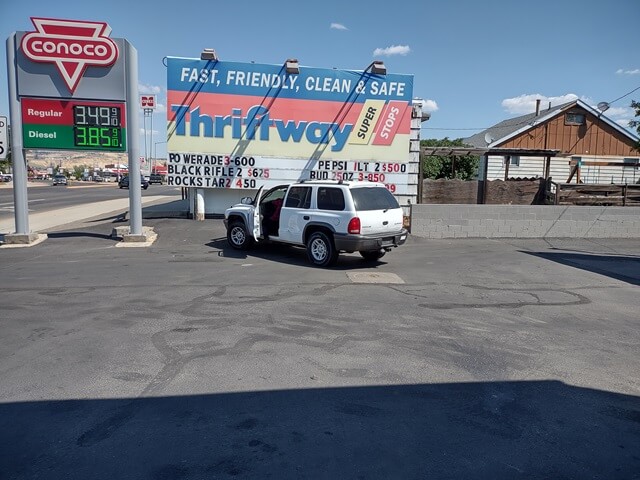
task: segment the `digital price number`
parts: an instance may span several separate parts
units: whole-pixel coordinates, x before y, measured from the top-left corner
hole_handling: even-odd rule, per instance
[[[121,106],[91,105],[73,105],[74,141],[74,146],[84,148],[112,150],[122,148]]]

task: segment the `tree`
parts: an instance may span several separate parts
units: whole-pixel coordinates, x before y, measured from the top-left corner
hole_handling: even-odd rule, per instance
[[[73,175],[77,178],[75,179],[79,179],[83,178],[84,173],[87,166],[83,164],[83,165],[78,166],[78,165],[73,166]]]
[[[438,178],[469,180],[476,178],[479,164],[479,156],[468,155],[462,156],[422,156],[423,178],[440,179]],[[462,138],[451,140],[447,137],[443,139],[429,139],[421,141],[421,147],[464,147],[465,145]]]
[[[0,160],[0,172],[9,173],[11,166],[11,150],[9,150],[7,154],[7,158],[4,160]]]
[[[635,111],[635,118],[640,117],[640,102],[634,101],[631,102],[631,106]],[[629,127],[634,128],[636,128],[637,133],[638,131],[638,136],[640,136],[640,120],[633,120],[629,122]],[[636,145],[636,149],[640,151],[640,140]]]

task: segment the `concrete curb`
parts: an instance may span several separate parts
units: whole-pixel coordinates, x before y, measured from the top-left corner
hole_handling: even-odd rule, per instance
[[[121,198],[49,211],[29,215],[29,225],[31,233],[44,233],[66,226],[106,217],[110,218],[120,215],[121,220],[127,217],[129,206],[129,198]],[[142,208],[143,218],[187,218],[186,206],[186,201],[175,201],[167,202],[168,199],[174,199],[174,196],[159,195],[142,197]],[[15,232],[15,219],[11,218],[0,221],[0,235]]]

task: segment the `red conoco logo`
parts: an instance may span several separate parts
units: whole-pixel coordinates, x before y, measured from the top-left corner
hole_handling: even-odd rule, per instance
[[[144,107],[150,108],[155,107],[155,97],[151,96],[141,96],[141,105],[144,109]]]
[[[32,17],[31,19],[37,31],[28,33],[22,38],[21,47],[26,57],[35,62],[51,63],[55,64],[69,89],[73,93],[88,66],[107,67],[114,64],[118,57],[118,48],[114,41],[107,37],[112,30],[105,22],[94,22],[40,18]]]

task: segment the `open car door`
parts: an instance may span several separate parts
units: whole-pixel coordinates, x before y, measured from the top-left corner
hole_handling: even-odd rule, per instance
[[[253,204],[254,208],[253,215],[253,236],[256,241],[262,236],[262,227],[260,207],[260,201],[264,187],[265,186],[261,186],[258,191],[255,197]]]

